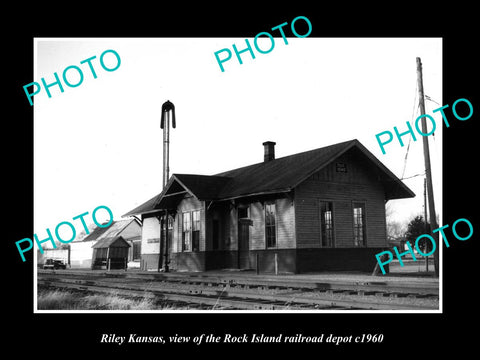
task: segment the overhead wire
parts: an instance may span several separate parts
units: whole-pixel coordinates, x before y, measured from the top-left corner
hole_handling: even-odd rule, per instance
[[[421,173],[407,177],[403,178],[403,177],[399,180],[404,180],[420,176],[424,176],[426,173],[424,172],[422,173]]]
[[[417,101],[418,84],[417,81],[416,81],[414,96],[412,113],[411,118],[412,121],[420,104],[418,102],[418,105],[416,107]],[[409,137],[409,141],[407,146],[406,155],[405,153],[404,164],[401,179],[403,179],[404,178],[407,162],[409,152],[411,141],[411,137]]]
[[[426,100],[428,100],[435,103],[440,106],[441,106],[440,104],[429,96],[425,94],[424,96]]]
[[[442,180],[441,178],[443,170],[442,157],[442,137],[438,140],[440,141],[437,145],[437,140],[434,131],[433,136],[433,149],[432,154],[433,152],[432,158],[434,166],[431,165],[432,173],[434,168],[438,169],[437,172],[439,175],[440,180],[438,180],[434,183],[440,186],[440,194],[441,192]],[[441,106],[440,104],[429,96],[425,95],[426,100],[427,100]],[[434,191],[435,194],[437,194],[435,197],[437,200],[438,195],[438,191]],[[442,128],[442,122],[440,119],[440,123],[439,127]],[[433,113],[433,109],[431,112]]]

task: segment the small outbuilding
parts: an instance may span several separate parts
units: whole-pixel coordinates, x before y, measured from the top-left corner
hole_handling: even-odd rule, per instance
[[[85,237],[74,241],[69,244],[70,248],[70,262],[71,268],[93,268],[92,257],[93,246],[99,241],[109,238],[114,238],[120,236],[130,245],[128,259],[128,268],[136,268],[140,267],[140,258],[141,236],[142,232],[141,223],[137,220],[132,218],[128,220],[114,221],[109,227],[103,227],[99,226],[95,228]]]
[[[99,240],[92,246],[93,250],[92,263],[92,270],[104,269],[108,270],[115,269],[126,269],[127,267],[129,250],[130,246],[124,238],[120,236],[116,236]]]

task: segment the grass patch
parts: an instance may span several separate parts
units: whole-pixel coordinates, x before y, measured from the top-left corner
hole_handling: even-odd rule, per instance
[[[130,298],[122,297],[116,294],[105,294],[85,293],[65,290],[51,289],[39,289],[37,296],[37,306],[38,310],[158,310],[167,309],[171,310],[182,309],[189,309],[185,307],[180,307],[170,304],[157,304],[154,299],[146,297],[140,298]]]
[[[40,310],[68,309],[76,310],[81,308],[78,307],[79,303],[79,299],[73,293],[57,290],[47,291],[49,290],[38,291],[37,298],[37,308]]]

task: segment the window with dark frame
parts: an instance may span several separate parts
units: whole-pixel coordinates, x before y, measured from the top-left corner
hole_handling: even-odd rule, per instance
[[[186,212],[182,214],[182,251],[191,251],[191,216],[190,212]]]
[[[334,245],[333,217],[333,203],[325,201],[320,201],[320,210],[321,232],[321,243],[322,247],[333,247]]]
[[[276,210],[275,203],[265,203],[265,228],[266,244],[267,248],[276,247]]]
[[[173,242],[174,223],[174,218],[171,216],[169,216],[168,219],[168,248],[170,252],[172,250]]]
[[[182,215],[182,251],[199,251],[200,243],[200,226],[201,228],[200,219],[200,210],[197,210],[189,212],[184,212]],[[172,225],[173,228],[173,222]]]
[[[365,246],[366,237],[365,236],[365,203],[353,202],[353,222],[354,230],[354,246]]]
[[[347,165],[344,163],[336,163],[336,172],[345,173],[347,172]]]
[[[197,210],[192,212],[192,246],[193,244],[192,250],[195,251],[199,251],[200,239],[200,212],[201,211]]]

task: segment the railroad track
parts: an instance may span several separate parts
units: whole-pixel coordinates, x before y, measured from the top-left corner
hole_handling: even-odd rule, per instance
[[[348,282],[344,281],[326,282],[302,281],[291,279],[256,278],[245,276],[226,276],[186,274],[157,274],[106,272],[102,273],[47,271],[38,271],[38,285],[43,286],[79,290],[92,292],[109,293],[130,297],[149,297],[164,301],[195,304],[212,309],[273,310],[351,309],[350,310],[438,310],[438,288],[434,287],[397,284],[382,282]],[[427,299],[424,303],[419,305],[417,299]]]

